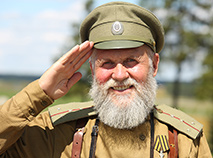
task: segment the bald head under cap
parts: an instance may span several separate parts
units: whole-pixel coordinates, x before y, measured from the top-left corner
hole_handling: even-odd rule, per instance
[[[142,44],[147,44],[153,51],[159,53],[162,49],[164,45],[164,31],[162,26],[160,22],[155,15],[146,9],[142,7],[130,3],[124,2],[111,2],[100,6],[94,9],[85,19],[82,23],[80,28],[80,32],[82,43],[86,40],[93,41],[94,43],[94,47],[98,49],[119,49],[134,48],[144,45]]]

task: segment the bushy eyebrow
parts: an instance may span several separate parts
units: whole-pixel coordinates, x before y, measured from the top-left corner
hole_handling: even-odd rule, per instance
[[[110,59],[106,59],[100,58],[102,59],[96,59],[95,64],[96,65],[100,65],[107,61],[112,61]]]
[[[114,62],[118,61],[119,63],[119,59],[114,59],[116,60],[109,58],[105,57],[107,58],[96,59],[96,63],[95,61],[96,65],[100,65],[104,63],[105,62],[109,62],[107,61]],[[138,56],[132,55],[127,57],[123,59],[122,58],[122,62],[127,61],[125,60],[132,59],[139,60],[143,57],[142,56]]]
[[[108,57],[104,58],[98,59],[96,61],[100,62],[107,61],[112,61],[121,60],[116,58],[117,59],[106,58]],[[125,61],[125,60],[133,58],[134,59],[139,59],[142,57],[140,56],[130,55],[132,56],[129,56],[125,58],[122,59],[121,57],[122,62],[123,61]]]

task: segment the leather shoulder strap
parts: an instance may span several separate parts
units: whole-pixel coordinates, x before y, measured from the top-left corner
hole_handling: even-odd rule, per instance
[[[88,118],[82,118],[84,119],[80,119],[76,121],[76,131],[74,135],[73,141],[72,150],[71,158],[80,158],[81,150],[82,148],[82,144],[84,132],[85,126],[88,121]]]
[[[169,146],[170,144],[169,158],[178,158],[178,133],[176,129],[175,129],[171,126],[169,126],[168,134],[169,136]]]
[[[85,127],[89,119],[92,119],[97,118],[97,115],[94,115],[92,116],[80,119],[79,118],[76,122],[76,131],[73,137],[73,141],[72,150],[71,158],[80,158],[82,146],[83,138],[85,131]]]

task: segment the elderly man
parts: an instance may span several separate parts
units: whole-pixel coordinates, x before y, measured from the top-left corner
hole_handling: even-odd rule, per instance
[[[67,53],[61,58],[36,81],[30,84],[20,92],[0,107],[0,118],[1,122],[0,135],[0,157],[9,158],[15,157],[28,158],[60,158],[78,157],[85,158],[91,157],[112,158],[149,157],[154,158],[161,157],[212,157],[204,135],[202,131],[202,125],[187,115],[179,111],[166,106],[154,106],[155,97],[157,85],[154,78],[157,74],[159,59],[159,53],[163,47],[164,43],[164,34],[163,29],[158,19],[149,11],[133,4],[121,2],[112,2],[101,6],[93,10],[83,22],[81,26],[80,32],[83,44],[76,46]],[[39,114],[42,110],[51,104],[55,100],[65,95],[74,84],[81,78],[81,74],[77,71],[80,67],[91,55],[90,66],[92,71],[93,83],[89,93],[94,102],[80,103],[72,103],[64,105],[55,106],[49,109],[49,111]]]

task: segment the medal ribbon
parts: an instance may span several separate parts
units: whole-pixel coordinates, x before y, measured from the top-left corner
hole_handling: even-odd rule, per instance
[[[167,138],[165,135],[158,135],[157,137],[154,145],[154,149],[158,151],[158,152],[163,151],[164,152],[170,149],[169,146]]]

